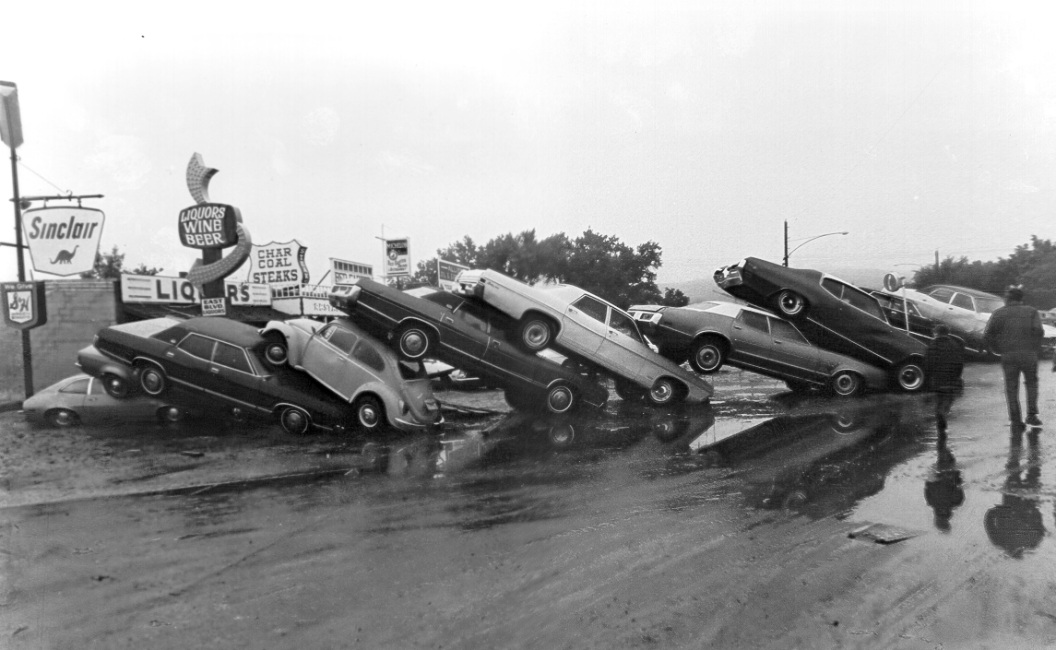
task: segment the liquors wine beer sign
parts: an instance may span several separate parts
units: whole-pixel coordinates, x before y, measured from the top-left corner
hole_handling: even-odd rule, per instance
[[[31,256],[33,267],[36,271],[62,276],[76,275],[93,269],[104,224],[104,213],[98,209],[79,207],[42,207],[25,210],[22,219],[24,234]]]

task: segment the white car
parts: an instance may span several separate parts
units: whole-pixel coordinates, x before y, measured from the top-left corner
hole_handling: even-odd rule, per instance
[[[538,352],[551,345],[586,362],[590,367],[597,367],[614,376],[617,393],[622,399],[633,399],[645,395],[653,405],[661,406],[679,401],[704,402],[713,394],[712,386],[697,375],[684,369],[650,349],[630,315],[593,294],[572,285],[555,285],[534,287],[492,270],[467,270],[460,273],[455,280],[462,293],[472,295],[505,313],[517,321],[515,341],[528,352]]]

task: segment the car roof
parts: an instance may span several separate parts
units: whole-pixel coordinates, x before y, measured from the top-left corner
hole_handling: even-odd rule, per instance
[[[931,285],[919,290],[923,293],[930,293],[932,290],[941,288],[963,293],[967,295],[975,297],[1002,300],[1001,296],[991,293],[983,291],[955,285],[939,284]]]
[[[262,340],[257,329],[251,325],[242,322],[220,317],[196,317],[176,324],[174,328],[182,328],[190,331],[217,338],[242,347],[253,347]]]

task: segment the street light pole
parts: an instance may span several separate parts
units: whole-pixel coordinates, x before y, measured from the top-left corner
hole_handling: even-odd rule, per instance
[[[809,243],[820,238],[833,235],[846,235],[850,233],[847,231],[839,231],[826,233],[807,238],[807,239],[791,250],[788,249],[789,240],[788,237],[788,228],[787,221],[785,221],[784,255],[783,266],[788,267],[789,258],[795,251]]]

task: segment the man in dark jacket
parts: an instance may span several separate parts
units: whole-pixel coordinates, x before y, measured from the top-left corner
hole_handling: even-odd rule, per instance
[[[962,373],[963,369],[964,347],[962,343],[950,335],[949,327],[944,324],[937,324],[934,329],[934,337],[928,346],[925,358],[925,373],[931,390],[935,392],[935,410],[937,426],[940,432],[945,432],[946,420],[956,395],[963,387]]]
[[[1003,371],[1008,411],[1012,426],[1023,427],[1019,398],[1019,374],[1023,375],[1026,392],[1027,412],[1026,424],[1032,426],[1042,426],[1038,414],[1038,377],[1037,373],[1038,359],[1043,336],[1043,330],[1039,312],[1033,307],[1023,304],[1023,293],[1020,287],[1010,287],[1005,294],[1005,306],[998,309],[991,315],[984,332],[984,338],[990,349],[1001,355],[1001,363]]]

